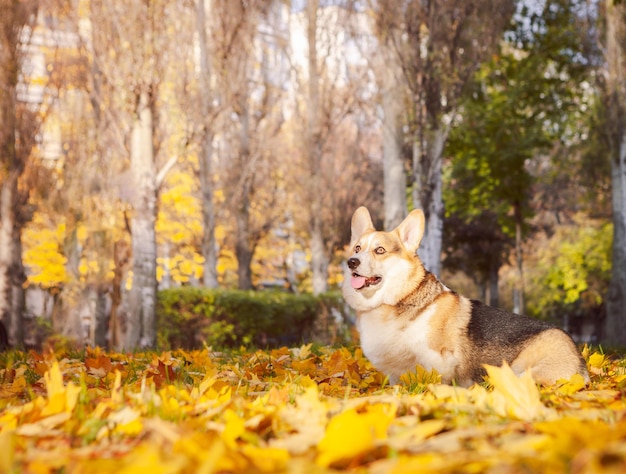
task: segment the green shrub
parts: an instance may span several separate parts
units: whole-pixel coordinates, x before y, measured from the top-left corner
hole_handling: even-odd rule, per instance
[[[184,348],[189,349],[201,346],[204,339],[203,335],[206,326],[210,324],[215,306],[215,292],[189,287],[160,291],[158,295],[157,308],[157,345],[162,348]]]
[[[294,294],[277,291],[214,290],[186,287],[159,291],[157,311],[158,336],[157,341],[160,348],[175,348],[194,349],[206,344],[215,348],[229,348],[242,346],[273,347],[285,345],[294,345],[313,340],[324,343],[337,342],[337,334],[341,333],[342,342],[348,332],[334,326],[344,326],[343,321],[348,321],[341,297],[326,295],[319,298],[306,294]],[[342,308],[333,311],[332,306]],[[319,326],[322,319],[325,325]]]

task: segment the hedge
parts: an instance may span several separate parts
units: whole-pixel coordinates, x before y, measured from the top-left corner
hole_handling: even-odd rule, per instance
[[[308,294],[295,294],[278,291],[217,290],[189,287],[161,290],[158,295],[157,316],[157,342],[160,349],[176,348],[193,349],[207,345],[215,349],[245,346],[274,347],[285,345],[294,345],[309,341],[324,343],[347,342],[350,338],[350,324],[351,316],[339,294],[328,293],[318,297]]]

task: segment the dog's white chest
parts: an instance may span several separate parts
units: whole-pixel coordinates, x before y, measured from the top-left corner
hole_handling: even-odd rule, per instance
[[[444,381],[453,379],[458,360],[448,352],[443,353],[437,350],[433,350],[429,342],[432,338],[431,320],[437,311],[434,303],[413,320],[408,320],[391,316],[387,313],[378,309],[362,313],[359,322],[359,328],[361,339],[361,343],[364,353],[376,367],[390,377],[391,382],[395,384],[401,375],[414,369],[417,364],[428,370],[434,369],[441,374]]]

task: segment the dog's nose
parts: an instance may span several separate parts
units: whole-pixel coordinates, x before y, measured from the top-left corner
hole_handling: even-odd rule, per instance
[[[348,259],[347,263],[349,268],[352,270],[356,270],[356,269],[360,264],[360,260],[357,258],[353,257],[349,259]]]

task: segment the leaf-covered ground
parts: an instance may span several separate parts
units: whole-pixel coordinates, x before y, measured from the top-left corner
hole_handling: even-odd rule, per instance
[[[0,357],[0,473],[138,473],[305,472],[320,473],[342,471],[383,473],[446,472],[543,472],[626,472],[626,361],[584,351],[593,382],[586,388],[578,377],[554,387],[538,389],[529,377],[516,378],[507,367],[489,369],[489,382],[466,389],[438,384],[438,375],[419,371],[404,377],[403,384],[390,387],[358,350],[305,347],[220,355],[209,351],[123,354],[105,352],[99,349],[53,354],[11,352]]]

